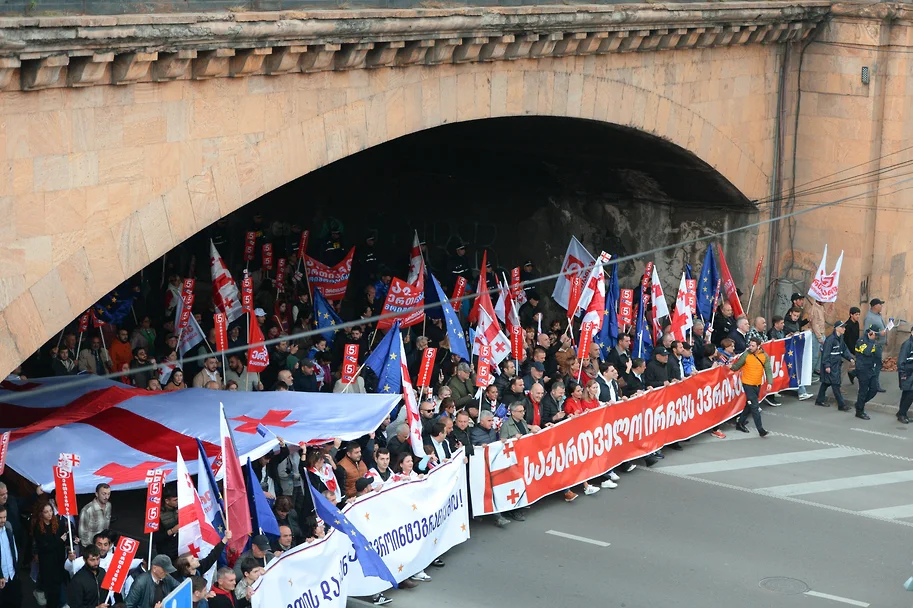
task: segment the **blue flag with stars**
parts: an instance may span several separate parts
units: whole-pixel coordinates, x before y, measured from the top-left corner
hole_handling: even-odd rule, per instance
[[[633,353],[635,357],[647,360],[651,357],[653,349],[653,345],[650,326],[645,322],[645,313],[642,298],[642,286],[639,286],[635,295],[635,302],[638,307],[638,313],[636,322]]]
[[[346,535],[351,541],[355,550],[356,558],[361,566],[363,574],[367,577],[371,576],[380,578],[388,582],[395,587],[397,582],[389,569],[371,544],[339,510],[336,506],[332,504],[319,492],[314,488],[308,476],[303,476],[307,481],[317,516],[331,527]]]
[[[382,394],[398,394],[402,392],[402,375],[399,357],[401,340],[400,331],[400,323],[398,319],[377,346],[365,360],[364,365],[375,373],[378,378],[378,384],[376,392]]]
[[[444,326],[449,340],[451,352],[459,356],[462,360],[469,361],[471,360],[466,344],[465,334],[459,318],[454,311],[439,282],[430,272],[429,276],[434,287],[434,290],[426,290],[426,304],[441,302],[440,310],[443,312]]]
[[[789,387],[796,388],[802,385],[802,376],[803,369],[802,365],[805,346],[805,333],[799,333],[786,339],[786,353],[784,358],[787,372],[789,377]]]
[[[95,316],[100,322],[118,324],[129,315],[132,307],[135,294],[129,286],[125,283],[109,293],[95,304],[93,308]]]
[[[327,329],[321,334],[326,338],[328,347],[332,345],[337,327],[342,324],[342,320],[322,294],[319,288],[314,287],[314,319],[317,330]]]
[[[600,348],[600,354],[601,360],[605,361],[611,349],[617,345],[619,333],[617,317],[617,308],[620,297],[620,289],[618,279],[618,264],[612,264],[611,276],[606,294],[604,315],[601,329],[596,338],[596,342]]]
[[[247,487],[248,503],[251,516],[253,530],[278,538],[281,534],[276,516],[273,512],[255,472],[252,467],[250,458],[247,460]]]
[[[719,275],[713,251],[712,243],[708,245],[701,268],[700,277],[697,286],[697,307],[698,313],[702,320],[708,323],[712,316],[713,300]]]

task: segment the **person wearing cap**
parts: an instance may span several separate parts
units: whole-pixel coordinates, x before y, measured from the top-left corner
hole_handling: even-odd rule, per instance
[[[450,289],[454,287],[459,277],[463,277],[467,282],[467,292],[469,289],[469,285],[471,284],[472,272],[467,262],[466,253],[466,246],[462,241],[458,241],[455,248],[454,255],[449,258],[448,263],[448,267],[450,278]]]
[[[293,373],[293,387],[295,392],[310,392],[314,393],[319,392],[319,390],[315,368],[315,363],[309,359],[303,359]]]
[[[266,324],[267,315],[264,309],[257,307],[259,308],[255,308],[254,312],[258,325],[260,325],[262,331],[262,327]]]
[[[533,361],[530,365],[529,372],[523,379],[524,388],[528,393],[534,384],[539,384],[545,387],[544,377],[545,373],[544,363],[537,361]]]
[[[860,323],[861,311],[859,307],[854,306],[849,309],[849,314],[847,319],[844,323],[845,329],[843,340],[850,352],[854,350],[856,344],[860,337]],[[848,375],[851,384],[855,382],[855,370],[849,370]]]
[[[643,378],[645,383],[648,388],[661,388],[670,384],[668,367],[669,353],[664,346],[660,346],[653,351],[651,360],[647,365]]]
[[[518,311],[518,316],[522,327],[534,327],[537,325],[535,317],[536,314],[542,314],[542,309],[540,305],[541,301],[539,293],[534,289],[527,289],[526,292],[527,301],[521,305]]]
[[[126,608],[152,608],[157,604],[161,603],[164,598],[177,587],[178,582],[170,575],[176,571],[171,560],[167,555],[159,554],[152,559],[149,571],[138,577],[134,582],[125,600]]]
[[[911,328],[911,335],[901,346],[897,361],[898,376],[901,393],[900,405],[897,415],[898,421],[905,424],[909,424],[908,412],[913,402],[913,328]]]
[[[870,307],[865,317],[864,324],[865,327],[875,327],[877,331],[875,341],[883,353],[887,340],[887,326],[881,313],[884,305],[884,301],[877,297],[870,300]],[[880,356],[876,359],[876,369],[874,379],[875,388],[877,392],[885,392],[880,383],[880,375],[882,367],[882,360]]]
[[[802,293],[794,292],[791,296],[791,305],[784,317],[788,319],[788,314],[790,309],[794,308],[798,309],[800,318],[804,308],[805,298]],[[798,320],[799,332],[809,323],[808,319]]]
[[[754,337],[749,341],[748,347],[731,366],[732,372],[742,370],[741,380],[746,396],[746,406],[737,421],[736,428],[740,431],[746,433],[751,431],[745,426],[749,413],[753,418],[756,429],[761,437],[765,437],[769,433],[763,427],[760,410],[760,401],[759,394],[762,383],[766,383],[768,391],[772,389],[773,376],[771,359],[763,349],[761,339]]]
[[[825,401],[827,388],[831,388],[837,402],[839,411],[849,411],[849,407],[845,402],[841,393],[842,367],[843,360],[854,361],[853,356],[843,340],[843,335],[846,330],[843,321],[837,321],[834,325],[834,331],[825,339],[821,356],[820,371],[821,385],[815,402],[817,406],[829,407],[829,404]]]
[[[857,400],[855,405],[857,418],[869,420],[869,416],[865,411],[865,406],[877,393],[876,378],[883,352],[882,347],[877,343],[878,331],[878,326],[872,325],[867,327],[865,335],[859,339],[854,349],[856,361],[856,373],[859,384]]]
[[[239,556],[236,562],[234,570],[235,570],[236,580],[240,580],[243,576],[241,569],[241,564],[245,559],[250,558],[254,559],[258,565],[265,567],[276,557],[271,550],[271,546],[268,537],[264,534],[258,534],[252,539],[250,548]]]
[[[343,238],[343,228],[340,222],[334,218],[330,218],[327,223],[324,234],[328,234],[327,238],[322,246],[320,256],[321,262],[330,267],[334,266],[343,260],[347,254]]]
[[[451,389],[457,410],[467,408],[476,401],[475,394],[476,389],[475,384],[475,380],[470,365],[466,362],[460,362],[456,367],[456,371],[447,384]]]
[[[528,300],[530,293],[535,291],[537,286],[535,283],[529,283],[539,277],[535,270],[533,260],[527,259],[521,268],[520,273],[520,279],[523,284],[523,288]]]

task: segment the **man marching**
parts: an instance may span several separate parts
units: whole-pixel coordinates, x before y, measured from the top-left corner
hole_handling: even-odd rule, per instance
[[[846,330],[844,322],[838,320],[834,325],[834,331],[824,340],[821,357],[820,372],[821,385],[815,402],[817,406],[829,407],[829,404],[825,401],[827,388],[831,388],[837,402],[839,411],[849,411],[850,407],[845,402],[841,393],[842,365],[843,360],[853,361],[853,357],[842,336]]]
[[[883,349],[876,341],[879,331],[876,326],[872,325],[867,328],[865,336],[858,340],[855,348],[856,358],[856,373],[859,384],[858,396],[856,403],[856,417],[868,421],[870,417],[864,410],[866,403],[876,395],[878,390],[877,379],[877,373],[880,368]]]
[[[745,423],[750,413],[760,436],[765,437],[769,432],[763,428],[759,405],[759,395],[761,384],[766,380],[768,390],[772,389],[773,377],[771,359],[761,346],[761,339],[753,336],[749,341],[747,348],[731,366],[732,371],[742,370],[742,382],[747,400],[746,406],[737,421],[736,428],[740,431],[746,433],[750,432]]]
[[[899,410],[897,414],[897,418],[899,422],[906,424],[910,422],[907,416],[908,412],[913,401],[913,329],[911,329],[911,337],[905,341],[901,347],[897,362],[900,388],[902,390]]]

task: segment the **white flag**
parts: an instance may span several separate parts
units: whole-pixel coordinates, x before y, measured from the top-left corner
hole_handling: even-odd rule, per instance
[[[242,314],[242,307],[238,288],[220,255],[211,240],[211,267],[213,298],[213,304],[218,311],[226,314],[229,323],[239,318]]]
[[[808,295],[814,299],[821,302],[836,302],[838,294],[839,274],[841,269],[844,252],[842,251],[833,272],[826,275],[827,245],[825,245],[823,256],[815,277],[808,291]]]
[[[652,302],[654,313],[654,318],[658,320],[659,319],[670,314],[669,311],[667,301],[666,301],[655,264],[654,263],[652,274]]]
[[[596,331],[600,331],[605,313],[606,285],[603,264],[610,262],[611,256],[605,252],[601,252],[598,262],[594,264],[580,297],[579,308],[585,311],[582,322],[591,321]]]
[[[576,238],[572,236],[562,266],[562,273],[571,272],[576,272],[583,282],[587,277],[586,269],[596,260]],[[562,274],[557,280],[552,296],[558,305],[566,310],[569,304],[570,284],[569,280],[574,274]]]
[[[422,255],[420,242],[417,231],[414,236],[414,241],[410,253],[410,266],[407,278],[407,283],[414,285],[419,278],[424,275],[424,264]]]
[[[684,342],[686,339],[686,333],[693,325],[692,312],[687,303],[687,286],[684,271],[677,294],[674,313],[672,317],[672,327],[675,340]]]

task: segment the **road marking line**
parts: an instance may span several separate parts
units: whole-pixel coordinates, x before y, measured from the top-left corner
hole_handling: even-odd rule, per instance
[[[913,528],[913,522],[881,516],[880,514],[863,511],[855,511],[848,509],[788,496],[781,496],[750,488],[739,486],[701,477],[692,477],[668,472],[663,468],[652,467],[645,470],[649,472],[657,473],[727,489],[734,490],[751,494],[819,508],[838,513],[864,517],[874,520]]]
[[[890,453],[879,452],[862,448],[853,447],[831,442],[799,436],[777,432],[771,432],[771,436],[782,437],[799,440],[811,443],[833,447],[842,447],[863,454],[874,455],[907,462],[913,462],[913,458],[898,455]]]
[[[605,542],[584,537],[562,532],[553,530],[549,530],[544,533],[551,535],[569,539],[578,541],[603,547],[609,547],[610,543]]]
[[[799,463],[856,456],[861,454],[857,451],[842,447],[825,449],[782,453],[769,455],[721,460],[685,465],[678,465],[660,468],[667,473],[688,476],[721,472]]]
[[[774,486],[758,489],[761,491],[782,496],[790,496],[868,487],[913,481],[913,471],[900,471],[894,472],[832,479]]]
[[[897,519],[913,517],[913,504],[906,504],[893,507],[881,508],[866,510],[860,512],[867,515],[895,520]]]
[[[866,608],[871,605],[868,603],[828,594],[810,590],[803,593],[806,595],[821,598],[856,606]]]
[[[909,440],[909,437],[905,437],[896,435],[895,434],[882,432],[859,428],[850,428],[851,432],[852,431],[860,432],[879,436],[902,440]]]

